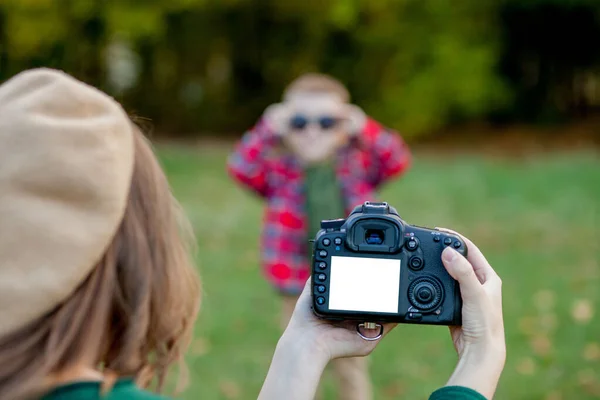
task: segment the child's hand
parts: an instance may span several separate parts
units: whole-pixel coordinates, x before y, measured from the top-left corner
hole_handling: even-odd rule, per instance
[[[317,318],[314,314],[311,307],[311,280],[309,279],[299,299],[289,324],[282,338],[301,343],[314,349],[323,354],[327,361],[338,358],[357,356],[366,356],[372,352],[382,338],[369,342],[359,336],[356,328],[359,321],[335,323]],[[361,329],[361,333],[367,337],[376,337],[380,332],[379,325],[375,330]],[[397,324],[383,324],[383,336],[390,332]]]
[[[289,121],[291,117],[291,110],[289,106],[285,103],[277,103],[271,105],[267,107],[263,114],[263,118],[272,131],[274,135],[280,137],[284,136],[288,133],[289,129]]]
[[[363,130],[367,120],[367,117],[364,111],[359,107],[355,105],[351,104],[344,105],[346,116],[346,126],[345,130],[350,137],[358,136]]]

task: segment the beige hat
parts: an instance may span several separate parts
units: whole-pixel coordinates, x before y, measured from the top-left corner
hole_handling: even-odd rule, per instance
[[[112,240],[122,219],[129,191],[134,159],[132,123],[120,105],[106,94],[77,80],[62,72],[48,69],[34,69],[17,75],[0,86],[0,337],[13,332],[47,313],[69,297],[90,273]]]

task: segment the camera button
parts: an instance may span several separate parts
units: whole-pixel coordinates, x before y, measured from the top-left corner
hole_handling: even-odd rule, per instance
[[[428,302],[432,299],[434,295],[431,289],[431,288],[426,287],[422,287],[417,291],[416,296],[418,300],[424,303]]]
[[[455,241],[453,245],[454,248],[460,248],[462,244],[461,243],[460,241]]]
[[[334,244],[337,245],[341,245],[342,243],[342,239],[338,237],[334,239]]]
[[[412,251],[417,249],[418,248],[418,244],[417,240],[413,237],[414,238],[409,239],[406,245],[407,249],[411,250]]]
[[[416,320],[417,321],[422,319],[422,314],[420,313],[415,312],[411,312],[407,314],[407,319],[414,320]]]
[[[325,298],[323,297],[319,297],[317,299],[316,298],[317,304],[322,305],[325,303]]]
[[[331,244],[331,240],[329,238],[325,238],[324,240],[323,238],[322,244],[325,246],[329,246]]]
[[[324,285],[320,285],[317,287],[317,291],[320,293],[324,293],[326,291],[326,287]]]
[[[328,253],[326,252],[328,251],[322,250],[319,251],[319,255],[322,259],[323,258],[327,257]]]
[[[444,240],[444,244],[446,245],[450,245],[452,243],[452,239],[450,237],[446,237]]]
[[[321,282],[325,281],[327,277],[326,276],[326,275],[322,273],[317,276],[317,280],[321,281]]]
[[[409,301],[416,309],[422,312],[428,312],[437,308],[441,303],[444,296],[442,283],[436,278],[432,276],[428,277],[423,277],[416,279],[410,284],[408,289]]]
[[[316,267],[320,269],[322,269],[322,270],[327,268],[327,264],[325,262],[321,261],[321,262],[316,263]]]
[[[415,256],[410,259],[409,264],[410,268],[414,270],[418,270],[422,268],[423,266],[423,260],[419,257]]]

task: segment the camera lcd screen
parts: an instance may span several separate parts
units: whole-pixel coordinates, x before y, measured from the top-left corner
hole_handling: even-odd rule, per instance
[[[399,305],[400,270],[401,264],[400,260],[333,256],[331,260],[331,269],[329,303],[329,310],[388,313],[398,313]]]

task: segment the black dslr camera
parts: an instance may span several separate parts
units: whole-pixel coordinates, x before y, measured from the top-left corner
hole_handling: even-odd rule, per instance
[[[447,325],[461,325],[461,315],[462,301],[458,282],[448,274],[442,263],[441,254],[445,246],[451,246],[466,258],[467,252],[466,244],[457,236],[436,230],[410,225],[403,221],[395,209],[386,203],[366,203],[354,209],[347,219],[329,220],[322,221],[320,230],[317,234],[313,244],[312,294],[314,313],[320,317],[333,320],[349,320]]]

